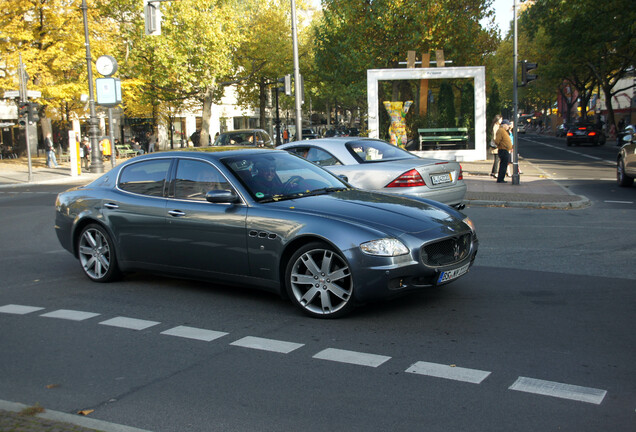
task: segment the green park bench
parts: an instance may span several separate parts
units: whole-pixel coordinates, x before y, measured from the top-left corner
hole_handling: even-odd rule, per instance
[[[418,129],[420,150],[427,150],[434,149],[438,150],[444,147],[466,148],[469,137],[468,132],[468,128],[431,128],[429,129]]]
[[[137,151],[136,151],[129,146],[131,145],[123,144],[121,145],[115,145],[118,157],[128,158],[126,157],[133,157],[137,155]]]

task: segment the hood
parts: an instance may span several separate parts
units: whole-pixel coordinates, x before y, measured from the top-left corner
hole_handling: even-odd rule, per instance
[[[270,204],[278,207],[345,221],[355,224],[361,224],[381,230],[396,236],[406,233],[415,234],[433,229],[438,230],[442,228],[451,227],[451,232],[467,230],[465,225],[460,219],[445,211],[426,203],[404,197],[387,194],[381,194],[354,189],[316,196],[309,196]]]

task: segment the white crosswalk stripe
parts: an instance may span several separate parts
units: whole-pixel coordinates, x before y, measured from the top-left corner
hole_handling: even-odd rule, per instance
[[[45,309],[41,307],[26,306],[20,305],[10,304],[0,307],[0,313],[2,313],[22,315]]]
[[[125,317],[118,317],[98,323],[104,325],[110,326],[130,329],[135,330],[143,330],[156,325],[160,324],[160,322],[137,319]]]
[[[407,373],[411,373],[465,382],[476,384],[479,384],[491,374],[491,372],[440,364],[419,361],[406,370]]]
[[[377,367],[391,359],[391,357],[380,355],[345,350],[330,348],[328,348],[314,355],[313,358],[327,360],[344,363],[366,366],[373,367]]]
[[[62,319],[76,321],[81,321],[95,317],[101,315],[97,313],[86,312],[73,310],[60,309],[60,310],[55,311],[39,315],[43,317]]]
[[[572,400],[595,404],[600,404],[603,400],[607,392],[604,390],[548,381],[524,377],[520,377],[508,388],[512,390]]]
[[[303,344],[256,337],[248,336],[231,343],[231,345],[267,351],[282,353],[286,354],[295,350],[303,346]]]
[[[216,339],[220,338],[228,334],[228,333],[216,331],[197,328],[185,326],[179,326],[168,330],[161,332],[161,334],[185,338],[199,340],[209,342]]]

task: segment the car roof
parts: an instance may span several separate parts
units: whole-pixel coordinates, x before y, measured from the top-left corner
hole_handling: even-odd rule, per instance
[[[257,129],[239,129],[228,131],[219,134],[221,135],[228,134],[244,133],[263,132],[267,133],[266,132],[265,130],[256,128]]]
[[[284,151],[268,148],[246,148],[244,149],[237,149],[217,151],[166,151],[149,153],[130,159],[131,162],[152,159],[184,157],[214,160],[219,160],[226,157],[230,157],[240,155],[252,155],[261,153],[282,152]]]

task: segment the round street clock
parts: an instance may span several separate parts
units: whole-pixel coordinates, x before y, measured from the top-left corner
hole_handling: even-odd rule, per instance
[[[112,75],[116,72],[117,68],[117,64],[116,60],[112,56],[106,55],[101,55],[96,61],[96,68],[98,72],[102,75],[107,77]]]

